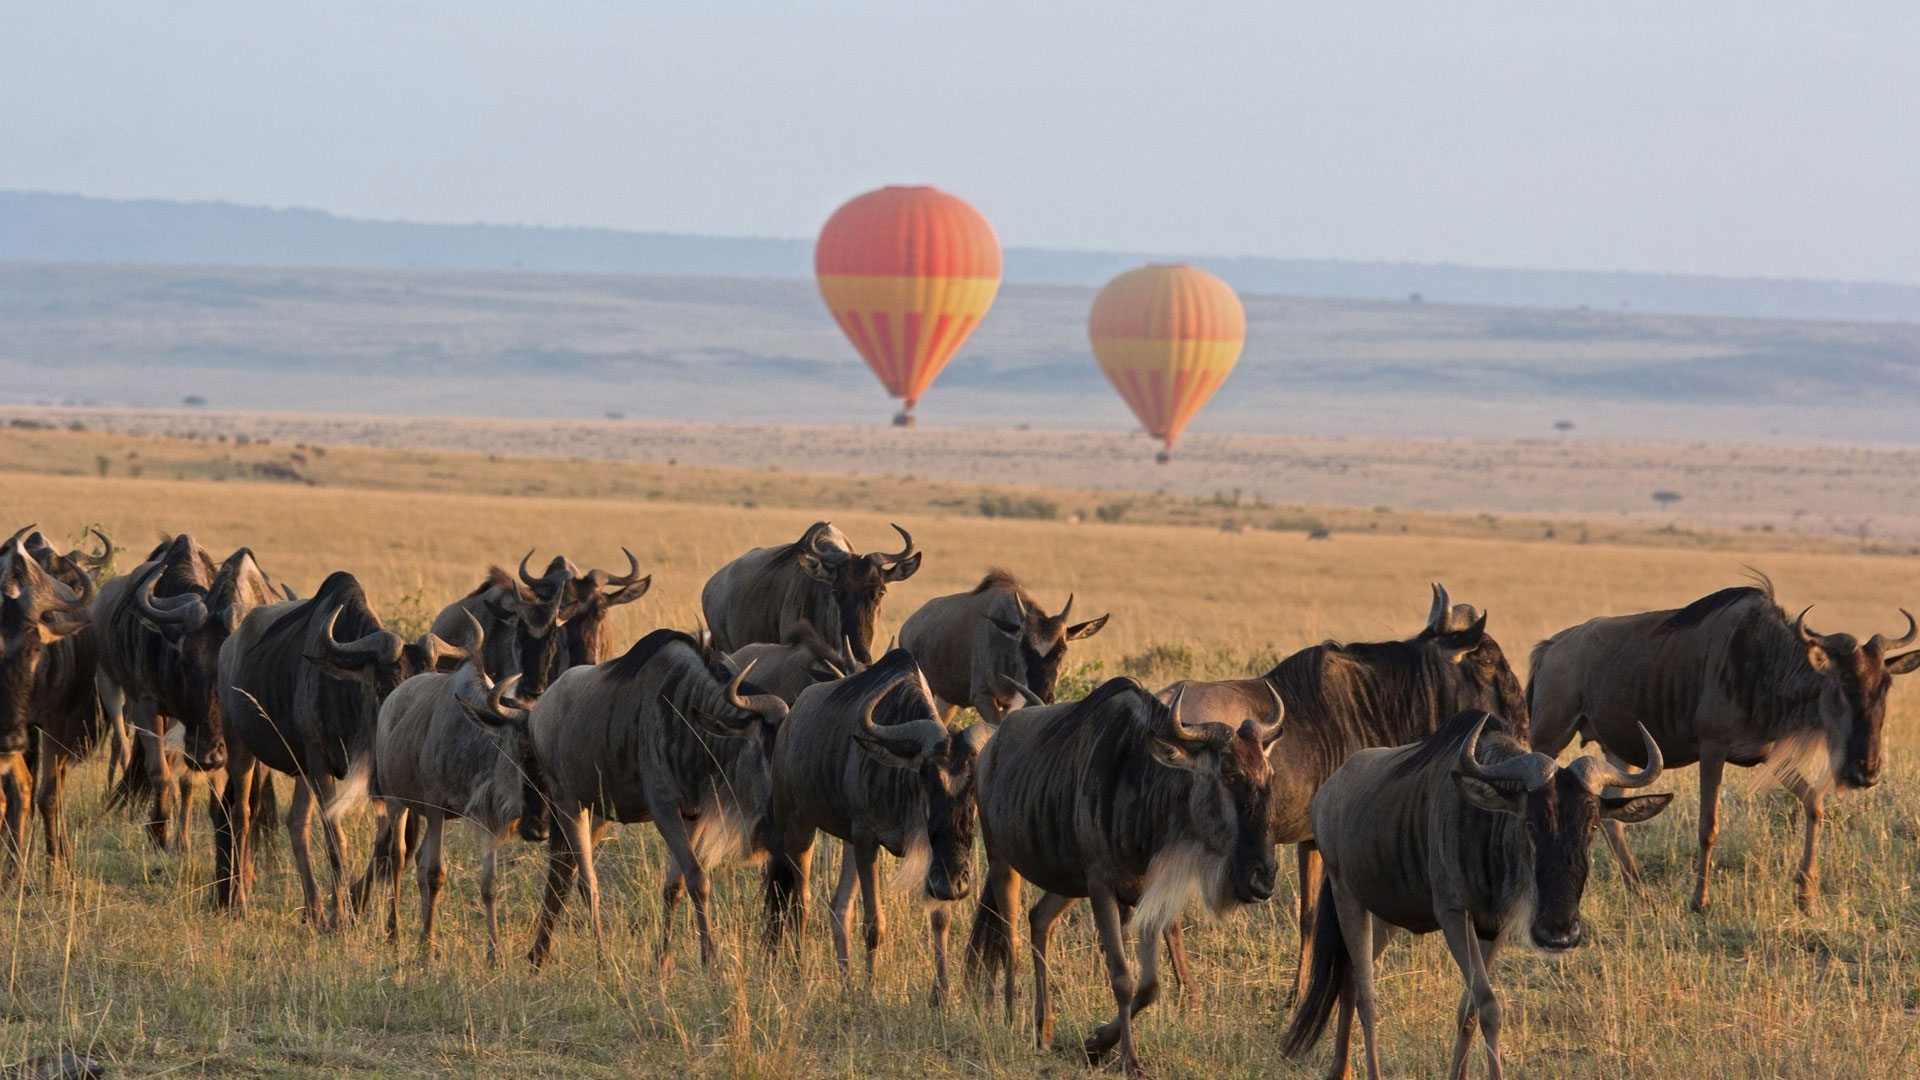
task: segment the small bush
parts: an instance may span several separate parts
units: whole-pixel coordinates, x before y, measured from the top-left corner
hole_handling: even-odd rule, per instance
[[[1059,516],[1059,505],[1054,501],[1038,497],[1009,495],[983,495],[978,502],[978,511],[983,517],[996,518],[1043,520],[1056,520]]]

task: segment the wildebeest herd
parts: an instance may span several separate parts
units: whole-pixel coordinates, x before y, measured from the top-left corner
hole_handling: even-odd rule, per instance
[[[102,580],[114,549],[60,551],[30,525],[0,546],[0,785],[11,875],[28,864],[30,808],[39,808],[49,865],[67,856],[60,802],[69,764],[104,746],[113,798],[140,809],[156,845],[181,847],[195,789],[211,788],[217,906],[247,910],[255,839],[281,816],[270,773],[294,779],[286,821],[308,921],[337,928],[386,890],[388,934],[398,935],[402,880],[411,862],[420,893],[420,947],[431,952],[446,820],[466,819],[490,835],[479,880],[491,960],[500,955],[494,855],[512,835],[547,845],[547,875],[527,958],[541,965],[574,890],[604,951],[594,846],[610,823],[653,822],[668,849],[656,963],[671,966],[670,915],[690,899],[703,963],[715,959],[708,871],[731,861],[764,862],[764,944],[785,956],[806,934],[812,852],[824,833],[843,850],[828,917],[842,978],[853,980],[852,904],[860,895],[868,976],[883,938],[878,852],[901,858],[896,875],[923,896],[933,942],[932,1003],[949,997],[946,942],[953,906],[973,894],[976,831],[986,860],[964,953],[972,983],[1014,1018],[1016,925],[1028,884],[1035,1038],[1052,1043],[1048,937],[1063,912],[1088,898],[1116,1011],[1083,1042],[1087,1058],[1139,1069],[1130,1021],[1157,997],[1162,949],[1179,984],[1191,986],[1181,918],[1194,904],[1218,914],[1272,897],[1281,842],[1298,849],[1300,967],[1286,1053],[1303,1056],[1335,1021],[1334,1076],[1346,1076],[1352,1020],[1359,1016],[1369,1076],[1378,1076],[1373,964],[1393,932],[1442,933],[1463,977],[1451,1072],[1462,1075],[1476,1030],[1499,1077],[1500,1006],[1489,973],[1497,948],[1519,934],[1548,952],[1579,946],[1591,839],[1603,830],[1628,882],[1641,885],[1623,826],[1656,816],[1672,796],[1644,792],[1667,768],[1699,763],[1702,813],[1694,908],[1704,909],[1723,767],[1767,765],[1803,802],[1807,838],[1796,881],[1802,907],[1817,902],[1817,833],[1828,792],[1877,783],[1890,680],[1920,667],[1913,616],[1899,638],[1816,632],[1778,607],[1764,577],[1673,610],[1591,619],[1537,645],[1524,689],[1480,612],[1435,585],[1425,625],[1403,641],[1316,644],[1255,677],[1150,688],[1116,677],[1075,701],[1055,700],[1069,643],[1100,632],[1107,616],[1073,623],[1071,595],[1053,615],[1006,570],[989,570],[972,591],[927,601],[875,656],[883,595],[919,569],[923,555],[904,528],[899,552],[862,554],[824,521],[795,541],[752,550],[717,570],[701,592],[705,630],[655,629],[615,656],[607,614],[650,588],[631,552],[624,573],[581,569],[563,557],[488,573],[412,641],[386,628],[353,575],[336,571],[306,600],[273,581],[246,547],[219,561],[187,535],[166,538],[125,574]],[[364,870],[351,881],[343,818],[374,808],[379,824]],[[315,876],[308,839],[318,819],[327,857],[327,888]],[[1604,756],[1556,757],[1577,736]]]

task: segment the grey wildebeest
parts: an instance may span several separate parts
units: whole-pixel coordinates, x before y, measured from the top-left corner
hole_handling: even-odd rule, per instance
[[[975,806],[972,772],[976,757],[994,731],[987,723],[954,732],[936,716],[934,702],[912,654],[896,648],[863,673],[803,690],[777,735],[773,757],[774,839],[766,870],[766,911],[768,944],[777,946],[783,933],[792,933],[797,947],[804,929],[809,869],[819,831],[843,841],[841,871],[830,909],[836,954],[844,979],[849,969],[849,928],[852,897],[857,881],[865,913],[868,976],[883,935],[875,862],[880,848],[905,859],[895,880],[929,900],[935,964],[932,1002],[943,1003],[947,982],[946,945],[951,903],[969,894]]]
[[[597,666],[571,668],[556,679],[531,709],[469,710],[478,720],[528,732],[526,770],[551,812],[548,877],[528,959],[538,967],[550,951],[554,923],[578,874],[598,948],[604,952],[593,844],[608,822],[654,822],[673,861],[664,880],[662,932],[655,959],[669,969],[672,916],[684,888],[693,902],[703,964],[714,960],[707,867],[727,857],[752,857],[767,850],[771,800],[769,762],[778,725],[788,715],[786,703],[749,685],[717,648],[680,632],[662,629],[646,635],[621,656]]]
[[[1295,993],[1304,991],[1312,946],[1311,934],[1320,887],[1320,859],[1314,844],[1311,801],[1322,783],[1355,751],[1368,747],[1401,745],[1420,740],[1460,711],[1477,708],[1525,722],[1526,696],[1497,641],[1485,633],[1486,616],[1466,605],[1453,605],[1444,587],[1435,583],[1427,623],[1413,639],[1373,643],[1324,643],[1293,653],[1261,678],[1175,684],[1160,693],[1163,700],[1184,687],[1187,713],[1194,720],[1230,720],[1268,707],[1275,693],[1284,704],[1286,727],[1271,748],[1273,840],[1298,845],[1300,962]],[[1177,933],[1173,941],[1175,976],[1187,986],[1183,950]]]
[[[110,723],[117,723],[123,712],[136,735],[135,760],[128,767],[116,797],[129,803],[147,794],[153,799],[148,832],[157,846],[166,846],[169,822],[178,817],[175,845],[185,843],[193,772],[217,770],[226,764],[225,728],[217,684],[219,651],[225,640],[254,607],[284,599],[245,546],[219,564],[187,534],[163,540],[131,573],[101,584],[92,609],[99,650],[99,694]],[[183,774],[177,781],[165,743],[167,723],[178,723],[183,730]]]
[[[800,621],[808,621],[827,642],[850,641],[854,660],[871,664],[876,618],[888,585],[911,577],[921,565],[922,553],[916,550],[911,535],[895,524],[905,546],[899,553],[855,554],[846,537],[826,521],[812,525],[797,542],[750,550],[722,567],[708,581],[702,591],[702,611],[718,647],[727,653],[753,643],[782,643]]]
[[[517,579],[498,566],[490,566],[480,586],[438,612],[429,629],[444,640],[460,640],[468,633],[469,619],[483,627],[486,652],[483,661],[490,675],[502,678],[514,674],[522,675],[526,694],[533,695],[569,665],[564,627],[573,571],[563,558],[555,557],[542,577],[533,577],[528,570],[531,549],[518,564]]]
[[[1313,801],[1314,827],[1327,866],[1316,918],[1311,979],[1286,1035],[1284,1053],[1298,1057],[1316,1044],[1337,1004],[1340,1013],[1330,1077],[1346,1077],[1353,1012],[1360,1016],[1369,1078],[1379,1078],[1373,963],[1395,927],[1418,935],[1440,930],[1466,984],[1457,1012],[1451,1076],[1462,1077],[1476,1021],[1486,1045],[1491,1077],[1502,1077],[1499,1037],[1502,1014],[1488,974],[1496,949],[1525,922],[1531,942],[1550,953],[1573,949],[1586,937],[1580,914],[1594,833],[1600,821],[1641,822],[1663,811],[1672,795],[1616,796],[1602,793],[1645,787],[1661,774],[1660,748],[1642,728],[1644,768],[1632,771],[1589,756],[1559,768],[1550,755],[1527,749],[1520,724],[1473,709],[1456,716],[1422,742],[1403,747],[1359,749],[1327,780]]]
[[[484,633],[476,622],[470,626],[467,658],[452,672],[429,672],[403,682],[382,704],[372,745],[372,764],[367,794],[384,802],[388,816],[381,833],[391,847],[376,854],[367,877],[383,872],[390,876],[389,935],[397,935],[399,899],[413,817],[423,822],[415,856],[421,907],[420,950],[431,955],[438,896],[445,882],[444,837],[447,817],[470,820],[484,836],[479,891],[487,922],[489,964],[498,960],[497,852],[507,830],[522,818],[526,785],[522,770],[529,755],[524,706],[508,696],[519,676],[511,676],[496,686],[483,670]],[[544,833],[523,827],[528,839],[544,839]]]
[[[221,648],[219,670],[221,713],[227,727],[229,757],[224,795],[215,799],[216,903],[244,912],[252,874],[250,793],[262,768],[292,776],[296,788],[286,821],[306,919],[315,927],[338,927],[342,917],[344,831],[332,817],[321,822],[332,887],[323,907],[312,868],[309,841],[315,810],[332,802],[336,782],[347,777],[350,764],[365,756],[381,701],[410,676],[433,670],[444,660],[463,660],[466,654],[429,632],[411,644],[384,627],[354,575],[336,570],[310,599],[262,605],[250,611]]]
[[[802,691],[813,684],[841,679],[865,669],[864,665],[853,659],[850,647],[836,649],[825,641],[808,621],[795,624],[780,644],[754,643],[732,651],[729,657],[737,667],[754,666],[756,685],[792,704]]]
[[[1127,1071],[1138,1072],[1130,1019],[1158,996],[1158,945],[1193,898],[1216,912],[1270,898],[1277,875],[1270,835],[1268,749],[1282,729],[1272,699],[1228,722],[1191,723],[1185,717],[1181,692],[1165,704],[1130,679],[1111,680],[1082,701],[1020,709],[1008,714],[975,763],[975,787],[989,871],[968,943],[969,968],[980,976],[1003,970],[1006,1007],[1011,1020],[1013,998],[1012,927],[1023,877],[1045,892],[1029,914],[1035,975],[1035,1031],[1041,1047],[1051,1042],[1052,1013],[1048,985],[1048,941],[1053,924],[1077,896],[1090,898],[1118,1014],[1086,1039],[1085,1051],[1095,1061],[1116,1047]],[[1123,922],[1136,931],[1141,974],[1137,984],[1124,954]]]
[[[1068,623],[1074,598],[1070,593],[1059,613],[1049,617],[1007,571],[993,568],[971,591],[931,599],[902,624],[899,642],[917,658],[946,721],[961,707],[973,706],[988,723],[997,723],[1001,714],[1021,704],[1014,687],[1024,686],[1043,703],[1052,703],[1069,642],[1093,636],[1105,626],[1108,615],[1077,624]]]
[[[58,662],[53,655],[65,641],[89,627],[92,580],[81,575],[82,588],[71,588],[51,574],[22,545],[17,534],[0,549],[0,809],[4,809],[5,841],[13,868],[23,867],[27,856],[27,826],[33,803],[34,771],[28,760],[30,739],[36,735],[33,712],[46,704],[42,690],[42,671]],[[53,852],[54,833],[49,832],[49,852]]]
[[[95,680],[98,653],[95,632],[83,613],[77,613],[85,624],[46,646],[36,672],[27,719],[29,730],[26,752],[32,776],[35,804],[41,816],[49,862],[59,862],[67,853],[63,814],[65,780],[71,762],[87,755],[108,733],[104,730]],[[98,556],[77,549],[60,556],[42,534],[34,530],[20,544],[51,580],[90,603],[95,594],[97,577],[111,561],[112,541],[95,530],[104,548]],[[114,737],[109,765],[109,783],[113,779],[114,757],[124,766],[122,738]]]
[[[1633,761],[1635,724],[1646,724],[1670,767],[1700,763],[1699,851],[1693,909],[1708,907],[1711,852],[1717,831],[1718,793],[1725,765],[1769,765],[1803,803],[1806,839],[1796,878],[1798,906],[1810,911],[1817,895],[1817,841],[1825,796],[1836,783],[1843,788],[1869,788],[1879,780],[1887,696],[1894,676],[1920,669],[1920,651],[1888,655],[1916,641],[1914,617],[1906,612],[1907,631],[1895,640],[1876,634],[1863,642],[1846,633],[1818,634],[1805,627],[1805,615],[1790,621],[1775,601],[1771,582],[1761,576],[1759,585],[1721,590],[1680,609],[1595,619],[1562,631],[1534,648],[1529,690],[1532,707],[1531,742],[1544,753],[1557,753],[1575,737],[1597,742],[1616,763]],[[1640,873],[1617,825],[1607,824],[1607,837],[1629,883],[1638,888]]]

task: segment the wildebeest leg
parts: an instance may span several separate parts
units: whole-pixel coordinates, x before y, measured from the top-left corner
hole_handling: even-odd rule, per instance
[[[1136,940],[1136,950],[1139,957],[1140,971],[1134,991],[1124,1009],[1129,1020],[1157,1000],[1159,994],[1158,957],[1160,942],[1165,933],[1148,932]],[[1090,1060],[1097,1061],[1109,1051],[1121,1033],[1117,1018],[1095,1031],[1086,1042],[1086,1051]]]
[[[68,850],[62,817],[65,782],[71,757],[67,750],[46,733],[38,733],[39,752],[36,759],[34,782],[36,806],[42,821],[49,869],[67,859]]]
[[[1073,898],[1043,892],[1029,913],[1030,938],[1035,980],[1035,998],[1034,1002],[1036,1045],[1044,1049],[1051,1044],[1053,1033],[1053,1018],[1048,977],[1048,950],[1051,929],[1060,917],[1074,902]],[[1006,987],[1006,1000],[1010,1019],[1013,999],[1012,978],[1009,971]]]
[[[875,966],[875,954],[884,937],[884,920],[879,901],[876,867],[878,848],[878,842],[869,836],[855,839],[851,847],[861,893],[864,922],[868,982],[871,987]]]
[[[1623,823],[1613,818],[1602,818],[1601,825],[1609,846],[1620,866],[1623,882],[1635,895],[1644,892],[1643,876],[1629,848]],[[1605,755],[1609,763],[1624,771],[1632,767],[1610,752]],[[1623,795],[1626,789],[1614,787],[1605,787],[1602,792],[1603,797],[1613,798]]]
[[[695,854],[683,819],[676,806],[670,804],[653,808],[654,821],[668,848],[674,867],[684,881],[686,890],[694,907],[697,936],[699,940],[703,967],[710,965],[715,957],[715,948],[711,933],[708,877]],[[675,898],[668,896],[666,901],[656,959],[664,970],[671,970],[671,908]]]
[[[390,896],[387,929],[388,940],[397,945],[399,911],[406,859],[402,851],[406,843],[406,833],[412,814],[397,801],[389,804],[387,819],[391,843],[389,860],[381,866],[390,882]],[[369,876],[374,872],[374,865],[369,865]]]
[[[502,836],[498,833],[487,833],[483,838],[479,884],[479,892],[485,915],[488,936],[487,953],[487,962],[490,967],[500,966],[499,945],[499,924],[497,902],[497,869],[498,851]]]
[[[443,863],[443,847],[445,827],[445,814],[436,808],[424,807],[418,810],[425,820],[424,838],[416,856],[417,883],[420,894],[421,928],[418,945],[419,954],[423,959],[430,958],[434,951],[434,923],[438,897],[446,879]]]
[[[1802,858],[1796,873],[1796,904],[1803,913],[1811,913],[1817,905],[1818,883],[1817,842],[1824,811],[1825,790],[1809,784],[1795,775],[1788,781],[1788,787],[1801,801],[1805,817],[1805,832]]]
[[[293,796],[287,817],[291,853],[301,886],[303,898],[303,918],[311,925],[318,927],[323,925],[319,905],[317,884],[313,874],[310,857],[310,831],[316,805],[314,792],[304,777],[296,777]]]
[[[1487,957],[1465,911],[1449,910],[1436,913],[1449,950],[1461,972],[1467,988],[1458,1015],[1462,1028],[1456,1035],[1455,1051],[1450,1076],[1463,1076],[1468,1037],[1465,1027],[1476,1016],[1486,1045],[1491,1080],[1501,1080],[1503,1073],[1498,1044],[1501,1021],[1500,1005],[1488,977]]]
[[[130,766],[132,757],[132,735],[125,714],[125,694],[102,672],[95,672],[95,689],[108,739],[108,753],[106,790],[113,791],[117,777],[123,775]]]
[[[24,875],[27,857],[27,835],[32,806],[33,779],[23,752],[0,755],[0,807],[4,807],[4,838],[9,874],[18,873]]]
[[[395,825],[395,811],[384,811],[377,825],[376,832],[369,854],[369,861],[364,872],[351,888],[351,907],[357,917],[364,912],[374,882],[390,875],[389,865],[393,860],[396,840]]]
[[[1466,1060],[1472,1037],[1478,1026],[1478,1014],[1473,990],[1470,986],[1463,991],[1456,1015],[1456,1039],[1449,1076],[1454,1080],[1464,1080],[1466,1072]],[[1489,971],[1499,943],[1497,939],[1478,938],[1479,968],[1484,973]]]
[[[588,916],[595,942],[597,960],[604,965],[606,958],[606,941],[600,907],[600,891],[594,855],[594,845],[601,831],[590,810],[582,811],[577,840],[578,863],[580,872],[579,887],[587,906]]]
[[[338,928],[345,925],[345,830],[337,816],[321,814],[320,821],[330,874],[330,884],[326,916],[330,927]],[[319,771],[311,771],[318,806],[325,807],[334,801],[337,785],[333,777],[324,771],[324,767]]]
[[[1182,1004],[1191,1005],[1197,1001],[1198,992],[1191,980],[1187,954],[1184,945],[1183,920],[1177,919],[1168,928],[1165,935],[1165,943],[1175,983],[1181,994]]]
[[[173,770],[178,788],[176,823],[172,849],[178,854],[184,854],[191,842],[191,821],[194,798],[197,787],[195,774],[182,760],[168,767]],[[208,782],[211,791],[212,778],[209,774]]]
[[[1718,791],[1720,787],[1724,762],[1719,756],[1703,752],[1699,765],[1700,778],[1699,856],[1696,889],[1691,905],[1694,912],[1705,912],[1710,904],[1708,885],[1712,847],[1717,836]]]
[[[1310,840],[1295,845],[1299,875],[1298,923],[1299,941],[1299,959],[1293,994],[1294,1001],[1302,1000],[1305,995],[1310,974],[1313,943],[1312,936],[1317,900],[1321,891],[1323,863],[1316,845]]]
[[[169,820],[176,794],[168,765],[164,735],[165,722],[151,701],[142,699],[129,702],[126,708],[129,723],[141,747],[142,762],[152,794],[153,804],[146,826],[151,843],[161,851],[167,848]]]
[[[578,862],[578,850],[587,826],[585,808],[568,808],[556,803],[552,808],[552,827],[549,834],[549,857],[547,878],[540,911],[536,919],[533,938],[527,959],[537,968],[541,966],[550,951],[554,925],[574,884]]]
[[[1131,1035],[1132,1004],[1136,983],[1127,961],[1119,902],[1110,891],[1095,885],[1089,898],[1106,964],[1109,984],[1116,1004],[1116,1015],[1113,1021],[1099,1029],[1085,1041],[1085,1050],[1090,1060],[1098,1062],[1117,1043],[1121,1064],[1128,1075],[1138,1075],[1141,1071]],[[1149,943],[1149,953],[1157,947]],[[1114,1029],[1111,1035],[1105,1034],[1109,1028]]]
[[[947,949],[949,928],[951,919],[951,904],[946,902],[933,902],[928,913],[935,968],[934,983],[930,994],[929,1005],[934,1008],[941,1008],[945,1003],[948,982],[947,967]]]
[[[843,842],[841,846],[840,873],[830,904],[830,922],[837,961],[843,984],[850,987],[850,932],[852,900],[856,885],[857,874],[851,843]]]
[[[1332,892],[1352,967],[1350,975],[1354,1010],[1357,1014],[1362,1028],[1368,1080],[1379,1080],[1380,1070],[1377,1040],[1377,1007],[1373,983],[1374,937],[1374,921],[1371,914],[1360,901],[1338,886],[1337,882]]]
[[[253,774],[257,764],[241,740],[229,739],[230,750],[224,787],[211,800],[216,852],[215,905],[244,915],[247,905],[247,868],[250,862],[251,813],[252,809],[251,791]]]

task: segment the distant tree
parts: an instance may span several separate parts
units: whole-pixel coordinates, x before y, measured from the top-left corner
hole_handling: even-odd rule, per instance
[[[1682,499],[1682,495],[1676,491],[1662,489],[1652,493],[1652,499],[1663,507],[1669,507]]]
[[[1564,419],[1555,421],[1553,425],[1554,430],[1563,433],[1569,432],[1575,428],[1574,422]]]
[[[1408,299],[1410,303],[1421,303],[1423,299],[1422,293],[1415,291],[1417,292],[1409,292]]]
[[[204,396],[196,394],[191,394],[183,397],[182,404],[187,407],[198,408],[204,407],[208,404],[207,400]]]
[[[109,474],[112,466],[112,461],[107,455],[96,455],[96,467],[98,475],[102,478],[106,478]]]

